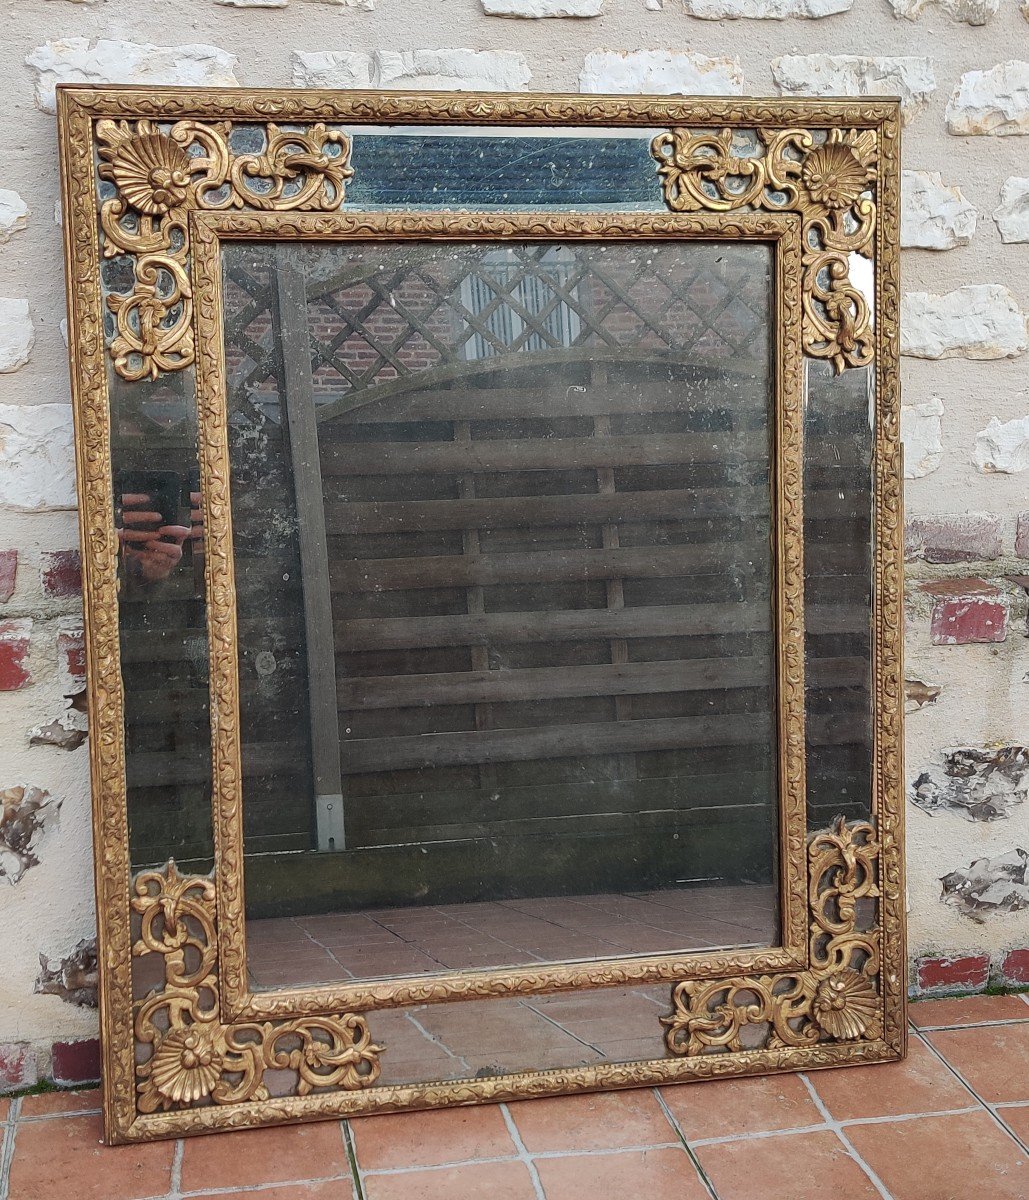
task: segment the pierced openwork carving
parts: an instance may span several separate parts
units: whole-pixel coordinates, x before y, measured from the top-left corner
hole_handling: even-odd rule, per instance
[[[126,380],[135,381],[188,367],[194,360],[188,218],[193,210],[257,209],[267,211],[331,211],[343,202],[345,181],[351,177],[349,140],[339,131],[319,123],[298,131],[270,123],[260,128],[263,150],[237,154],[232,147],[233,124],[181,120],[167,127],[151,121],[101,120],[96,124],[100,178],[114,185],[115,195],[102,200],[99,213],[105,259],[128,254],[132,259],[134,283],[131,292],[111,294],[107,301],[117,326],[109,348],[116,372]],[[253,141],[254,126],[241,130]]]
[[[759,154],[736,154],[738,132],[728,128],[714,134],[675,129],[657,136],[651,143],[669,208],[683,213],[705,209],[722,213],[748,207],[800,213],[803,224],[804,266],[804,350],[809,355],[830,360],[837,372],[871,363],[875,354],[870,302],[851,276],[851,254],[873,259],[877,208],[871,190],[878,176],[878,151],[876,131],[832,128],[823,137],[807,129],[757,130]]]
[[[811,1046],[824,1040],[841,1042],[881,1037],[880,998],[877,986],[880,969],[877,866],[880,849],[873,827],[865,822],[850,824],[840,817],[830,831],[813,834],[808,844],[808,877],[810,916],[809,969],[798,973],[706,981],[685,981],[673,988],[673,1014],[660,1020],[667,1026],[666,1043],[671,1053],[688,1056],[756,1048],[755,1039],[745,1045],[744,1030],[748,1027],[767,1026],[763,1049]]]
[[[899,477],[899,114],[895,102],[858,100],[677,99],[214,90],[62,87],[58,99],[84,563],[100,943],[106,1137],[121,1142],[370,1111],[389,1111],[896,1059],[905,1041],[900,652],[902,510]],[[363,1015],[345,1015],[365,1007],[292,992],[293,1010],[241,1017],[226,991],[230,934],[214,903],[241,904],[241,847],[221,845],[215,877],[184,879],[171,868],[139,876],[131,893],[126,801],[125,712],[118,605],[109,372],[139,382],[190,367],[194,360],[192,323],[203,302],[192,272],[202,247],[190,229],[191,215],[202,210],[276,210],[284,227],[339,209],[351,170],[346,126],[457,125],[506,131],[545,126],[663,129],[653,146],[669,208],[710,218],[748,208],[789,214],[804,233],[804,350],[841,368],[874,362],[873,824],[838,828],[810,842],[813,904],[797,879],[798,942],[810,911],[810,950],[781,968],[693,955],[671,979],[679,979],[667,1032],[675,1052],[646,1062],[608,1062],[514,1075],[377,1086],[378,1056]],[[161,967],[162,985],[146,997],[132,998],[132,952]],[[874,259],[875,322],[852,266]],[[503,996],[507,981],[480,973],[472,996]],[[583,963],[577,987],[618,982]],[[269,1095],[282,1070],[294,1072],[289,1095]],[[803,864],[802,836],[782,849]],[[215,817],[226,807],[216,779]]]
[[[132,952],[137,957],[160,953],[164,962],[165,983],[135,1005],[135,1035],[139,1045],[152,1047],[150,1055],[137,1066],[138,1109],[143,1114],[207,1103],[222,1105],[270,1099],[264,1080],[266,1071],[291,1072],[296,1078],[291,1094],[304,1097],[317,1089],[357,1090],[374,1084],[379,1075],[381,1046],[373,1044],[366,1021],[361,1015],[316,1016],[284,1021],[227,1025],[221,1021],[218,976],[216,886],[212,878],[180,875],[173,860],[161,871],[147,871],[136,877],[132,905],[142,924]]]

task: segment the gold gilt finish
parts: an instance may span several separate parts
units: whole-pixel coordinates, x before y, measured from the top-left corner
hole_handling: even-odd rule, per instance
[[[113,185],[116,194],[102,201],[99,212],[105,258],[130,255],[135,281],[131,294],[112,294],[107,302],[116,319],[116,333],[109,347],[116,371],[124,380],[135,381],[188,367],[195,360],[188,220],[191,211],[251,208],[281,211],[338,208],[344,199],[344,182],[354,174],[348,164],[350,144],[341,132],[317,124],[302,132],[283,130],[273,123],[266,125],[263,152],[234,154],[230,146],[231,122],[176,121],[165,132],[152,121],[102,120],[96,124],[100,179]]]
[[[901,665],[901,506],[899,439],[899,108],[892,100],[607,97],[297,91],[154,89],[73,86],[57,92],[82,541],[97,899],[106,1139],[123,1142],[334,1116],[487,1102],[563,1093],[889,1060],[904,1052],[906,960],[903,919]],[[313,179],[322,180],[302,203],[326,214],[338,206],[349,171],[349,144],[316,131],[403,124],[510,128],[558,126],[664,129],[661,161],[686,185],[684,212],[718,214],[776,207],[784,194],[808,231],[804,252],[828,255],[805,292],[807,353],[845,364],[875,361],[872,826],[839,827],[811,840],[812,863],[823,856],[822,882],[838,896],[802,906],[808,924],[803,963],[764,969],[742,962],[713,973],[717,956],[698,954],[684,962],[666,1032],[680,1049],[662,1059],[387,1087],[363,1080],[378,1060],[372,1037],[376,1016],[347,1017],[358,1009],[324,1005],[262,1021],[238,1020],[225,1006],[219,919],[225,888],[241,896],[241,848],[221,847],[213,878],[183,881],[175,900],[167,892],[170,870],[130,881],[109,402],[110,370],[130,381],[185,367],[194,357],[191,323],[171,301],[177,289],[182,305],[194,303],[189,220],[220,204],[231,210],[261,210],[253,194],[291,199]],[[738,205],[731,193],[755,178],[732,179],[733,157],[765,161],[785,133],[797,139],[782,147],[784,193],[771,188]],[[874,314],[858,304],[836,233],[853,236],[855,220],[868,230],[859,251],[875,265]],[[725,1008],[764,1002],[783,1024],[779,1000],[809,973],[798,1019],[786,1018],[788,1038],[735,1017]],[[100,272],[104,256],[131,259],[133,277],[106,336]],[[255,153],[232,150],[229,131],[243,124],[264,129],[260,187],[229,162]],[[133,1001],[133,948],[164,956],[164,988]],[[689,1053],[690,1024],[706,1006],[708,1035],[751,1024],[736,1050],[727,1042]],[[296,1078],[290,1094],[258,1098],[269,1070],[286,1055]],[[190,946],[166,945],[162,908],[168,910]],[[257,1087],[249,1099],[219,1100],[233,1094],[249,1069]],[[768,977],[771,1001],[760,1001],[743,985]],[[740,147],[760,141],[760,154],[718,140],[723,129],[740,135]],[[846,939],[852,933],[878,948],[877,960]],[[804,862],[804,843],[789,840],[782,853]],[[668,207],[678,208],[679,187],[664,176]],[[139,905],[154,912],[147,948]],[[721,983],[722,994],[701,1005],[700,990]],[[190,980],[203,964],[211,993]],[[271,134],[285,130],[290,141],[274,152]],[[285,152],[310,159],[285,169]],[[317,1081],[339,1068],[345,1073],[329,1086]],[[851,917],[842,905],[849,894],[857,906]],[[216,809],[226,780],[217,780]]]
[[[267,1100],[270,1094],[262,1081],[266,1071],[288,1072],[295,1077],[293,1094],[304,1097],[317,1088],[356,1089],[372,1085],[380,1074],[379,1047],[373,1043],[365,1020],[360,1015],[315,1016],[288,1021],[226,1025],[221,1020],[218,975],[216,888],[212,878],[181,876],[171,861],[164,870],[143,872],[135,878],[132,908],[141,918],[141,933],[133,948],[134,956],[163,955],[164,983],[135,1005],[135,1038],[145,1056],[137,1067],[139,1113],[150,1113],[204,1102],[225,1105]]]
[[[680,129],[658,135],[652,143],[668,206],[679,212],[707,210],[727,213],[748,208],[799,212],[803,220],[804,264],[804,351],[813,357],[829,359],[836,371],[869,365],[875,357],[871,303],[850,278],[850,254],[873,258],[876,210],[871,190],[877,180],[877,131],[833,128],[821,140],[809,129],[757,130],[762,154],[740,156],[734,153],[734,130],[725,129],[715,135]]]
[[[745,1026],[767,1026],[767,1047],[801,1047],[825,1040],[846,1041],[882,1035],[877,986],[880,968],[880,929],[867,910],[861,923],[859,902],[878,900],[877,867],[879,848],[872,825],[864,822],[849,826],[841,817],[831,830],[813,835],[808,846],[810,949],[807,969],[792,977],[781,974],[700,982],[688,980],[677,985],[673,992],[674,1014],[661,1020],[667,1026],[666,1043],[672,1054],[695,1055],[716,1047],[738,1052],[744,1049],[742,1034]]]
[[[737,213],[732,216],[623,213],[585,214],[375,213],[350,212],[335,214],[198,214],[192,226],[198,339],[197,385],[206,541],[215,794],[215,826],[221,872],[219,887],[221,980],[224,1005],[234,1018],[274,1018],[317,1010],[363,1010],[428,1002],[679,979],[686,973],[718,978],[744,971],[786,970],[806,963],[808,924],[805,866],[806,812],[804,735],[802,437],[801,250],[797,218],[781,214]],[[636,956],[589,963],[494,969],[256,993],[248,988],[242,855],[244,820],[230,469],[222,313],[221,245],[227,239],[286,239],[293,242],[412,238],[530,240],[714,238],[773,242],[775,246],[776,318],[779,345],[775,406],[776,455],[772,473],[774,526],[779,772],[781,946],[770,949],[718,951],[703,955]]]

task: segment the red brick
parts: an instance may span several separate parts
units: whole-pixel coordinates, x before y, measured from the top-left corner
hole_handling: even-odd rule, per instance
[[[916,968],[919,991],[941,993],[961,991],[966,992],[980,991],[987,986],[990,969],[990,957],[986,954],[972,956],[928,958],[918,960]]]
[[[960,578],[922,584],[920,589],[933,597],[930,638],[933,645],[956,645],[1001,642],[1006,639],[1009,602],[997,586],[976,578]]]
[[[64,673],[73,690],[81,690],[85,683],[85,649],[83,632],[79,630],[67,630],[59,633],[57,643],[59,670]]]
[[[44,552],[41,557],[41,580],[44,593],[47,597],[60,598],[81,595],[81,571],[80,552],[74,549],[51,552]]]
[[[54,1042],[52,1049],[53,1062],[52,1076],[55,1083],[65,1085],[97,1082],[100,1078],[100,1044],[96,1038],[69,1042]]]
[[[0,550],[0,602],[5,603],[9,601],[15,589],[16,581],[18,554],[17,550]]]
[[[19,618],[0,621],[0,691],[13,691],[24,687],[32,682],[27,662],[32,626],[32,621],[28,618]]]
[[[35,1053],[24,1043],[0,1044],[0,1093],[34,1086],[38,1081]]]
[[[998,514],[987,512],[968,512],[908,518],[905,531],[905,556],[907,560],[920,559],[930,563],[950,563],[995,560],[1002,555],[1001,519]]]
[[[1001,977],[1004,982],[1012,984],[1029,984],[1029,949],[1021,949],[1007,953],[1002,962],[1000,970]]]

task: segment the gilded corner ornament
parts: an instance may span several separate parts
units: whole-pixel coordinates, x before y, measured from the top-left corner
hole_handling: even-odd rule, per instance
[[[881,968],[881,930],[877,865],[881,848],[869,822],[848,823],[839,817],[831,829],[812,835],[808,842],[809,957],[807,969],[795,973],[679,983],[672,991],[673,1013],[660,1019],[666,1027],[666,1046],[673,1055],[690,1056],[759,1049],[774,1051],[790,1047],[810,1047],[822,1042],[850,1042],[882,1038],[882,1000],[878,984]]]
[[[878,176],[878,144],[876,130],[831,128],[823,136],[806,129],[756,129],[758,153],[737,153],[740,131],[698,132],[677,128],[654,137],[651,147],[668,207],[679,212],[706,210],[724,213],[745,208],[798,213],[802,222],[803,262],[804,350],[808,355],[829,360],[838,374],[848,367],[862,367],[874,362],[875,352],[871,303],[852,273],[853,255],[874,259],[876,216],[874,189]]]
[[[140,924],[132,955],[138,958],[153,954],[163,955],[164,982],[135,1004],[134,1031],[141,1058],[137,1066],[137,1109],[144,1114],[209,1104],[226,1105],[268,1100],[272,1096],[264,1080],[267,1071],[286,1072],[293,1077],[291,1094],[300,1097],[325,1089],[357,1090],[373,1085],[379,1076],[382,1047],[373,1043],[366,1020],[358,1014],[304,1017],[285,1021],[223,1023],[220,1014],[215,883],[209,876],[182,876],[171,860],[162,871],[144,871],[135,878],[132,908]]]
[[[107,303],[116,320],[109,351],[117,374],[132,382],[184,369],[194,362],[189,220],[191,212],[248,209],[267,211],[332,211],[342,205],[346,180],[352,177],[349,139],[339,130],[321,123],[287,130],[271,122],[259,128],[263,148],[243,153],[233,149],[233,123],[182,120],[166,125],[145,119],[135,121],[103,119],[96,123],[100,178],[113,194],[102,193],[99,214],[104,259],[129,256],[133,272],[132,290],[109,294]],[[239,126],[240,135],[253,142],[253,126]]]

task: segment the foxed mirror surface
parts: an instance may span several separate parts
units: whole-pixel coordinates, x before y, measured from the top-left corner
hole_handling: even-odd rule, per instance
[[[305,246],[228,242],[223,250],[224,316],[239,646],[249,968],[254,988],[721,947],[775,945],[778,825],[772,512],[771,247],[720,242],[408,242]]]

